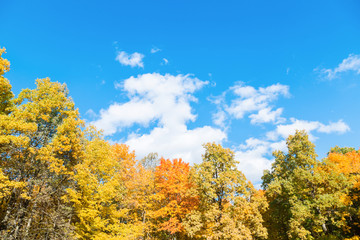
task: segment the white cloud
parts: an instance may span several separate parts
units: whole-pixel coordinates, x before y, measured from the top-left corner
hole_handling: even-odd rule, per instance
[[[282,108],[279,108],[273,111],[269,106],[258,111],[258,113],[250,115],[249,118],[252,120],[250,121],[252,124],[265,123],[272,122],[277,124],[285,121],[285,119],[281,117],[283,110]]]
[[[329,123],[329,125],[320,124],[318,131],[319,132],[326,133],[330,133],[334,132],[339,133],[344,133],[350,130],[350,127],[345,123],[341,120],[338,120],[340,121],[334,123],[332,122]]]
[[[246,177],[256,185],[259,185],[261,181],[261,176],[263,175],[263,171],[271,168],[272,160],[270,156],[272,152],[279,147],[283,147],[284,141],[281,141],[273,143],[269,141],[260,140],[255,138],[250,138],[245,141],[245,144],[239,146],[238,150],[235,153],[235,158],[240,162],[238,166],[239,170],[241,170],[246,176]]]
[[[349,126],[341,120],[337,122],[333,123],[331,122],[327,125],[324,124],[317,121],[312,121],[300,120],[293,118],[290,119],[291,123],[289,124],[281,124],[277,126],[275,130],[267,133],[267,138],[274,140],[278,139],[279,137],[286,138],[290,135],[294,134],[296,130],[305,130],[309,135],[310,140],[314,140],[317,138],[312,135],[313,131],[324,133],[337,133],[341,134],[346,132],[350,130]]]
[[[351,54],[345,59],[343,59],[343,60],[336,68],[332,69],[322,69],[321,71],[325,76],[327,78],[330,80],[336,78],[340,72],[341,73],[350,71],[354,71],[356,74],[360,74],[360,55],[357,55]]]
[[[257,90],[250,86],[243,86],[240,84],[232,88],[233,92],[239,97],[231,101],[231,105],[226,107],[226,111],[232,116],[238,119],[243,118],[245,114],[252,112],[259,111],[268,108],[269,104],[276,99],[281,95],[285,96],[289,96],[289,87],[285,85],[275,84],[265,88],[260,88]]]
[[[153,110],[153,105],[149,102],[144,101],[140,99],[135,99],[131,101],[124,104],[116,103],[110,105],[108,109],[104,110],[104,109],[100,110],[100,117],[101,118],[91,123],[98,128],[103,130],[105,135],[111,135],[115,133],[120,130],[124,127],[129,127],[137,123],[146,126],[151,120],[155,119],[156,113],[154,108]]]
[[[227,118],[226,114],[225,112],[220,110],[220,111],[217,112],[212,115],[212,119],[214,124],[223,128],[225,127],[225,122]]]
[[[252,124],[267,123],[271,122],[276,124],[285,121],[281,116],[283,109],[279,108],[273,111],[270,104],[281,96],[289,97],[289,87],[281,84],[276,84],[263,88],[261,87],[257,89],[251,86],[245,86],[241,83],[230,88],[230,90],[235,94],[235,98],[231,100],[230,105],[225,104],[226,93],[223,93],[219,98],[210,99],[213,103],[217,105],[219,110],[213,115],[213,122],[221,127],[228,116],[237,119],[243,118],[246,114],[253,113],[249,116]]]
[[[177,125],[179,126],[167,127],[168,126],[154,128],[149,134],[145,134],[140,136],[134,135],[129,138],[126,143],[133,149],[135,149],[137,155],[144,156],[151,152],[157,152],[161,156],[168,158],[181,158],[185,161],[193,163],[201,163],[201,156],[204,152],[202,145],[207,142],[215,142],[220,143],[226,138],[226,134],[222,130],[207,126],[196,128],[192,130],[187,129],[186,125]]]
[[[133,134],[129,135],[126,143],[140,156],[144,156],[150,152],[156,152],[165,157],[182,157],[186,161],[194,162],[201,158],[202,144],[211,141],[220,142],[226,138],[225,133],[219,129],[206,126],[193,129],[188,129],[186,125],[187,121],[195,121],[196,115],[192,113],[191,102],[198,101],[193,95],[193,93],[208,83],[200,80],[189,75],[176,75],[152,73],[140,75],[126,79],[122,84],[117,83],[115,86],[122,89],[128,93],[129,101],[122,103],[114,103],[107,108],[100,111],[100,118],[92,123],[97,127],[104,130],[104,135],[111,135],[120,131],[126,127],[130,127],[137,123],[145,127],[151,122],[156,122],[156,127],[148,134],[141,135]]]
[[[108,109],[100,111],[100,118],[92,124],[104,130],[104,135],[112,135],[124,127],[129,127],[136,123],[145,126],[155,120],[159,120],[161,126],[175,125],[189,121],[194,121],[196,117],[191,111],[190,101],[197,101],[191,94],[208,83],[199,80],[188,75],[180,75],[174,76],[169,74],[163,75],[156,73],[140,75],[136,77],[131,77],[127,79],[121,84],[119,83],[115,84],[115,88],[121,88],[128,93],[129,101],[125,103],[115,103],[110,105]]]
[[[153,54],[158,52],[162,50],[157,47],[152,47],[154,48],[151,48],[150,52]]]
[[[169,59],[163,58],[163,63],[161,64],[166,65],[167,65],[169,61],[167,60]]]
[[[140,53],[136,52],[131,54],[129,54],[124,51],[120,51],[117,53],[116,60],[118,61],[123,65],[127,66],[136,67],[136,66],[141,67],[143,68],[144,66],[143,61],[144,55]]]

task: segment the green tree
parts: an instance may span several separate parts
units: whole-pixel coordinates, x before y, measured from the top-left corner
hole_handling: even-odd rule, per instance
[[[199,210],[190,213],[185,224],[185,228],[190,236],[195,238],[214,239],[265,239],[267,236],[267,230],[262,226],[263,221],[261,211],[266,207],[266,203],[261,195],[237,168],[237,162],[234,158],[234,153],[229,149],[225,149],[220,145],[208,143],[204,146],[206,150],[202,163],[195,166],[195,180],[197,184],[197,188],[200,199]]]
[[[265,171],[263,178],[263,186],[266,192],[266,196],[269,202],[269,209],[265,217],[269,231],[269,239],[315,239],[320,237],[338,233],[344,222],[341,218],[341,210],[344,206],[341,200],[346,188],[346,179],[342,176],[327,170],[327,166],[318,161],[314,148],[314,144],[309,141],[308,136],[304,131],[297,131],[294,135],[289,136],[287,140],[288,154],[281,151],[275,151],[273,154],[275,158],[271,171]]]
[[[331,148],[329,153],[328,151],[328,156],[331,152],[332,153],[347,154],[346,153],[355,151],[355,148],[351,147],[342,147],[336,146],[332,148]]]

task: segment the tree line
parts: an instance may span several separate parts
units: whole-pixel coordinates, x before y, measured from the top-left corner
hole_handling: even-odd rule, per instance
[[[209,240],[226,239],[277,239],[281,240],[296,239],[359,239],[360,195],[360,152],[352,148],[332,148],[325,159],[319,161],[306,132],[298,131],[287,139],[287,152],[277,151],[273,153],[275,160],[270,171],[264,171],[262,189],[258,191],[238,168],[233,151],[214,143],[204,144],[205,151],[201,163],[192,166],[180,159],[159,158],[154,152],[142,159],[137,159],[134,151],[124,144],[111,144],[103,138],[102,134],[92,126],[86,126],[68,93],[66,85],[52,81],[48,78],[36,80],[36,89],[23,89],[16,97],[12,92],[11,82],[3,76],[10,68],[10,62],[2,57],[6,49],[0,49],[0,239],[99,239],[205,239]]]

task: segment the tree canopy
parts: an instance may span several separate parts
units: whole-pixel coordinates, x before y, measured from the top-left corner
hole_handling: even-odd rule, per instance
[[[216,143],[205,143],[201,163],[191,166],[186,160],[159,158],[157,153],[151,153],[140,161],[128,145],[106,141],[101,132],[82,120],[65,84],[54,82],[47,78],[35,80],[36,89],[24,89],[16,97],[12,92],[12,85],[3,75],[10,70],[10,63],[2,57],[6,50],[0,48],[0,239],[7,239],[165,239],[236,240],[263,239],[280,240],[315,239],[359,239],[360,225],[360,152],[351,147],[333,147],[325,159],[319,160],[313,144],[305,131],[298,131],[286,139],[287,151],[273,151],[274,161],[270,170],[264,172],[262,190],[257,190],[239,169],[234,152]]]

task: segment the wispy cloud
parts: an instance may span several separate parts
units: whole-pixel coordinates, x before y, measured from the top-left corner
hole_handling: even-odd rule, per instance
[[[360,74],[360,55],[358,55],[350,54],[347,58],[343,59],[343,60],[336,68],[332,69],[327,69],[325,68],[320,70],[320,71],[324,76],[326,78],[330,80],[334,79],[334,78],[338,77],[338,75],[345,72],[352,71],[356,73],[356,74]]]
[[[97,116],[98,118],[98,116],[93,109],[88,109],[85,114],[87,116],[91,119],[95,119]]]
[[[228,106],[225,102],[226,92],[219,98],[212,102],[218,105],[218,111],[213,115],[214,123],[217,125],[221,126],[226,119],[223,113],[226,113],[227,117],[238,119],[242,119],[246,114],[254,113],[249,116],[252,124],[267,123],[271,122],[275,124],[282,122],[284,120],[281,116],[283,109],[279,108],[275,110],[272,109],[271,103],[276,100],[281,96],[290,97],[289,86],[280,84],[276,84],[263,88],[261,87],[257,89],[251,86],[247,86],[242,83],[240,83],[230,88],[230,92],[235,95]]]
[[[120,51],[117,53],[116,60],[118,61],[123,65],[127,66],[136,67],[144,67],[143,61],[144,55],[140,53],[136,52],[131,54],[129,54],[124,51]]]
[[[267,133],[267,138],[272,140],[276,140],[280,138],[287,138],[287,136],[294,134],[296,130],[305,130],[309,134],[310,140],[316,140],[312,133],[314,132],[323,133],[328,133],[326,134],[335,133],[342,134],[350,130],[350,128],[347,124],[342,121],[344,120],[339,120],[336,122],[331,122],[328,124],[324,124],[318,121],[310,121],[302,120],[291,118],[290,123],[286,124],[281,124],[277,125],[275,130]]]
[[[163,58],[163,62],[162,63],[163,65],[167,65],[169,61],[167,60],[169,59]]]
[[[151,48],[150,52],[153,54],[158,52],[162,50],[161,49],[157,47],[152,47],[154,48]]]

